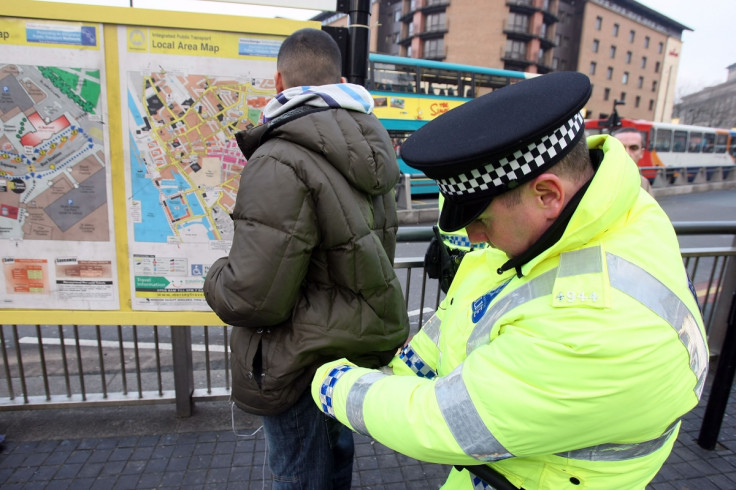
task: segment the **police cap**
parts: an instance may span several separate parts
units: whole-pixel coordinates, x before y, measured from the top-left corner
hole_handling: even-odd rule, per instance
[[[483,212],[493,198],[532,179],[559,161],[584,136],[584,121],[580,112],[590,97],[591,85],[587,76],[577,72],[556,72],[518,82],[472,100],[432,120],[409,137],[401,147],[401,155],[405,162],[436,181],[445,200],[440,216],[439,225],[444,231],[453,231],[466,227]]]

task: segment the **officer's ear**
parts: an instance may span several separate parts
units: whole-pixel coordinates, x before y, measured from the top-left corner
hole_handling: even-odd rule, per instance
[[[552,173],[543,173],[531,181],[528,188],[534,204],[547,220],[554,220],[560,215],[571,195],[569,187],[563,179]]]

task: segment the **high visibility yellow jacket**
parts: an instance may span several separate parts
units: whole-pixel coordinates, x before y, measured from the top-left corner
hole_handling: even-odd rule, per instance
[[[606,135],[588,138],[590,148],[602,148],[605,156],[559,241],[519,268],[521,277],[513,270],[498,275],[497,270],[506,259],[493,249],[473,252],[465,256],[457,276],[439,310],[392,362],[393,374],[353,367],[343,359],[320,367],[313,381],[312,394],[319,407],[352,428],[399,452],[419,460],[452,465],[488,464],[523,489],[643,489],[664,463],[676,439],[681,417],[698,403],[707,373],[708,351],[701,315],[682,263],[676,236],[669,220],[654,199],[641,188],[638,172],[620,145],[610,145]],[[452,470],[443,489],[483,488],[468,470]]]

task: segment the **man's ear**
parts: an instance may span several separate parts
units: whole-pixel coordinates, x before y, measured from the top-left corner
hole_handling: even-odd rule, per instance
[[[276,92],[279,93],[283,92],[285,88],[284,85],[282,74],[277,70],[274,76],[274,77]]]
[[[551,173],[544,173],[533,180],[530,187],[533,196],[536,204],[542,209],[547,218],[553,220],[557,218],[564,208],[567,201],[567,189],[559,176]]]

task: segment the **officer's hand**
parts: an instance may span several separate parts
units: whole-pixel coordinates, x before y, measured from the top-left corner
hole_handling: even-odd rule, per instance
[[[357,366],[344,358],[339,360],[330,362],[323,365],[318,368],[314,376],[311,386],[311,393],[314,401],[323,412],[334,417],[334,411],[332,410],[331,395],[332,388],[343,373]]]

